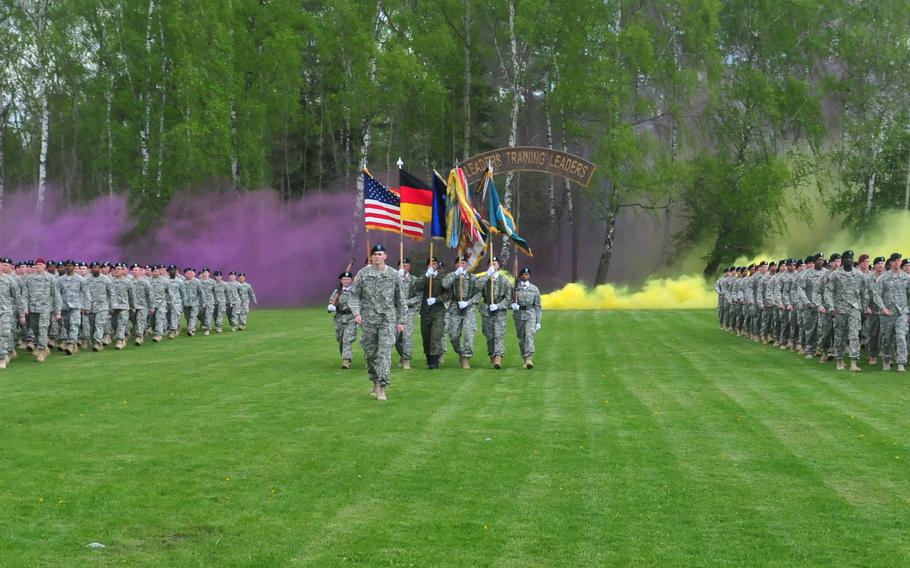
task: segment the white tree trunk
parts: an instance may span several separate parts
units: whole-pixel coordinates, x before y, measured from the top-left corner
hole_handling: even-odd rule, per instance
[[[109,196],[112,197],[114,192],[113,187],[113,151],[112,128],[111,120],[112,108],[112,102],[113,78],[111,78],[108,84],[108,89],[105,95],[106,100],[105,123],[107,139],[107,183]]]
[[[908,162],[906,178],[905,185],[905,189],[904,210],[910,210],[910,151],[908,151]]]
[[[42,109],[41,120],[41,142],[39,156],[39,163],[38,186],[36,209],[39,216],[43,209],[45,199],[47,168],[47,157],[49,142],[49,107],[47,91],[47,79],[42,72],[40,91]]]
[[[161,6],[158,10],[159,36],[159,47],[161,54],[161,69],[162,73],[160,91],[161,89],[161,103],[159,115],[158,144],[158,158],[157,163],[155,192],[156,198],[160,198],[162,189],[164,154],[165,150],[164,143],[165,116],[167,100],[168,66],[168,61],[165,50],[165,40],[163,19]]]
[[[7,112],[9,107],[7,105],[0,103],[0,130],[0,213],[2,213],[4,203],[5,187],[5,165],[4,142],[4,138]]]
[[[231,108],[230,112],[231,118],[232,147],[231,148],[231,168],[232,188],[235,192],[240,186],[239,166],[238,147],[238,130],[236,104],[235,98],[231,97]]]
[[[142,164],[141,168],[142,183],[141,192],[144,196],[149,185],[148,179],[150,160],[150,136],[152,105],[152,69],[151,69],[153,38],[152,26],[156,0],[149,0],[149,4],[147,16],[146,53],[147,61],[146,89],[143,95],[145,106],[143,124],[140,134],[140,146]]]
[[[575,213],[571,182],[568,178],[563,178],[567,212],[570,229],[570,246],[571,282],[577,282],[579,277],[578,272],[578,230]],[[560,112],[562,144],[562,151],[568,153],[566,121],[564,112],[561,108]]]
[[[517,40],[515,28],[516,0],[509,0],[510,61],[511,71],[509,75],[512,100],[510,115],[509,147],[517,146],[518,118],[521,103],[520,84],[520,71]],[[512,209],[512,184],[514,176],[514,172],[509,172],[506,178],[503,199],[503,204],[506,209]],[[510,256],[511,242],[504,236],[502,245],[500,262],[502,266],[508,262]]]
[[[555,228],[556,224],[555,187],[555,176],[550,175],[547,191],[548,207],[548,217],[551,230]],[[547,149],[553,150],[553,137],[551,117],[550,106],[548,102],[544,105],[545,115]]]
[[[464,124],[463,159],[467,160],[470,156],[471,120],[471,84],[472,80],[471,71],[471,55],[472,51],[471,24],[471,6],[472,0],[464,0],[465,13],[463,19],[464,41],[464,55],[465,59],[464,76],[464,100],[463,104]]]

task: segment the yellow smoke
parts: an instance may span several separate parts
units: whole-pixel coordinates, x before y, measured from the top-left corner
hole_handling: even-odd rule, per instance
[[[542,305],[545,309],[566,310],[626,310],[649,309],[706,309],[716,307],[716,294],[713,289],[701,276],[683,276],[673,279],[653,279],[646,281],[641,289],[633,291],[626,287],[606,284],[590,289],[582,284],[572,283],[559,290],[542,296]]]

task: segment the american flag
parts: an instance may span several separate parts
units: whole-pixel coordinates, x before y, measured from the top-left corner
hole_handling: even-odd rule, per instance
[[[395,193],[378,182],[368,173],[363,172],[364,188],[364,203],[365,225],[366,229],[373,229],[397,232],[401,229],[405,235],[419,240],[424,237],[423,223],[405,220],[402,224],[400,217],[400,198]]]

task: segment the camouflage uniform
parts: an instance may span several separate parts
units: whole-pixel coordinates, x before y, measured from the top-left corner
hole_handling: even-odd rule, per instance
[[[167,307],[171,300],[171,293],[167,277],[156,275],[149,280],[149,289],[150,309],[154,311],[153,318],[153,332],[155,337],[159,338],[163,336],[167,326]]]
[[[194,278],[185,280],[181,289],[182,298],[181,302],[187,322],[187,332],[189,336],[195,334],[199,311],[199,307],[203,304],[204,300],[203,286],[199,279]]]
[[[167,318],[168,322],[168,329],[173,335],[180,331],[180,323],[183,312],[183,290],[185,279],[181,276],[177,275],[172,278],[168,276],[167,281],[169,289],[169,297]]]
[[[728,275],[726,273],[716,281],[714,289],[717,296],[717,317],[720,324],[723,325],[725,318],[725,297],[723,291]]]
[[[31,273],[25,280],[25,297],[24,301],[27,312],[28,324],[30,332],[30,336],[35,338],[36,348],[43,350],[48,348],[48,334],[50,319],[56,315],[60,315],[61,301],[59,290],[56,284],[56,277],[48,273]]]
[[[823,282],[824,276],[829,272],[824,268],[817,270],[813,267],[804,271],[799,280],[800,296],[802,303],[806,306],[804,313],[805,341],[804,346],[807,356],[814,356],[818,345],[819,317],[818,307],[822,301],[820,288]]]
[[[240,283],[235,280],[227,282],[226,292],[227,312],[232,331],[236,329],[239,324],[239,311],[241,303],[239,292],[239,285]]]
[[[430,290],[430,278],[423,276],[419,277],[414,289],[421,294],[420,312],[423,349],[428,362],[431,363],[431,358],[442,356],[443,350],[446,309],[444,305],[445,295],[442,285],[442,280],[438,275],[432,279],[432,290]],[[436,298],[436,304],[429,306],[426,301],[430,296]]]
[[[482,332],[486,339],[488,356],[492,358],[505,356],[506,311],[514,301],[513,288],[509,280],[497,272],[494,278],[487,274],[483,275],[478,283],[482,290],[481,309]],[[496,311],[490,311],[491,303],[499,306]]]
[[[528,358],[533,356],[535,352],[534,339],[537,331],[540,326],[542,317],[541,296],[537,287],[529,282],[517,282],[515,288],[515,296],[517,307],[513,305],[513,315],[522,358]]]
[[[420,305],[422,300],[421,295],[416,288],[418,277],[407,272],[402,278],[402,284],[406,298],[407,314],[405,322],[405,327],[402,333],[398,334],[396,341],[396,349],[402,361],[408,361],[412,359],[413,353],[413,338],[417,316],[420,310]]]
[[[476,306],[480,299],[480,290],[477,277],[466,271],[459,275],[455,271],[448,274],[443,278],[443,289],[447,290],[450,300],[447,312],[449,338],[455,351],[459,356],[467,358],[473,357],[474,351],[474,338],[476,330]],[[467,303],[464,308],[460,307],[459,302]]]
[[[0,360],[4,360],[14,351],[14,322],[23,316],[18,284],[12,275],[0,274]]]
[[[113,283],[111,278],[106,275],[100,274],[97,277],[93,275],[87,278],[90,297],[91,298],[89,319],[87,318],[89,329],[89,333],[93,343],[96,347],[102,345],[105,332],[105,328],[110,314],[113,289]]]
[[[881,349],[880,319],[881,315],[878,306],[874,303],[873,292],[874,286],[878,276],[874,269],[869,271],[865,274],[866,296],[868,303],[867,307],[872,312],[866,315],[864,309],[865,321],[864,328],[866,335],[866,346],[869,357],[876,357]]]
[[[216,278],[212,289],[214,301],[214,325],[216,333],[220,333],[223,329],[223,323],[227,306],[227,282],[223,280],[219,281]]]
[[[397,324],[404,325],[406,316],[405,292],[397,270],[387,266],[382,270],[377,270],[371,264],[360,270],[355,277],[350,291],[349,306],[355,317],[361,316],[363,330],[361,340],[366,360],[369,379],[383,388],[390,384],[391,352],[395,341]]]
[[[132,291],[132,286],[129,280],[124,277],[114,277],[112,280],[111,307],[112,315],[112,330],[116,341],[124,341],[128,333],[128,325],[131,305]]]
[[[62,302],[62,317],[60,337],[60,341],[74,344],[78,343],[82,324],[82,319],[83,310],[88,310],[91,300],[87,279],[75,273],[71,275],[65,274],[58,277],[57,282]]]
[[[868,302],[866,295],[866,282],[863,274],[856,267],[849,271],[842,268],[831,273],[828,277],[826,283],[825,297],[827,301],[826,308],[832,314],[834,333],[834,359],[840,359],[844,357],[845,346],[849,349],[848,356],[853,360],[858,360],[860,356],[860,335],[862,324],[861,315]]]
[[[152,284],[147,277],[143,276],[142,277],[133,279],[133,284],[130,288],[130,304],[134,311],[133,336],[134,334],[137,340],[145,336],[145,331],[148,326],[149,316],[149,312],[152,308]]]
[[[825,313],[820,313],[818,320],[818,344],[817,349],[824,354],[828,354],[832,351],[834,335],[834,322],[833,315],[827,306],[833,304],[833,299],[825,298],[828,291],[827,283],[831,276],[836,271],[828,270],[819,283],[819,289],[815,296],[819,300],[818,304],[826,307]]]
[[[254,290],[249,282],[241,282],[243,283],[238,283],[237,290],[240,300],[240,308],[238,311],[238,324],[241,329],[245,328],[247,324],[247,317],[251,310],[251,303],[254,304],[258,303]]]
[[[790,311],[787,308],[788,305],[792,306],[791,290],[791,286],[793,282],[793,274],[785,270],[780,274],[779,281],[778,314],[778,323],[779,327],[778,334],[778,339],[781,347],[785,347],[792,342]]]
[[[202,300],[199,309],[199,317],[202,329],[207,332],[213,328],[215,300],[214,295],[214,289],[215,283],[212,278],[198,278],[203,293]]]
[[[351,361],[353,357],[352,352],[352,348],[353,344],[356,340],[357,330],[357,325],[349,304],[350,296],[350,288],[336,288],[330,296],[329,303],[335,307],[333,318],[333,322],[336,340],[339,345],[339,351],[343,360]]]
[[[910,276],[899,269],[897,272],[887,271],[873,283],[873,301],[880,312],[884,308],[889,309],[890,315],[881,314],[880,318],[881,334],[881,353],[884,364],[889,365],[896,354],[897,364],[906,364],[908,357],[907,335],[908,331],[908,314],[910,314]]]

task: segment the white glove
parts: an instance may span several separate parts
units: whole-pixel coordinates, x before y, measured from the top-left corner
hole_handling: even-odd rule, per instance
[[[535,331],[539,331],[541,327],[540,323],[536,324]]]
[[[433,306],[436,302],[436,298],[434,297],[428,297],[426,301],[429,306]]]
[[[470,304],[466,301],[458,301],[458,307],[461,309],[465,309]]]
[[[493,275],[493,280],[497,280],[495,279],[499,278],[499,274],[498,272],[494,272]]]
[[[515,303],[512,303],[511,305],[511,309],[515,311],[519,310],[520,308],[519,304]]]
[[[455,270],[455,274],[459,276],[463,274],[464,274],[465,270],[463,269],[465,268],[459,267]]]
[[[402,276],[402,278],[405,274],[405,272],[403,268],[400,268],[398,271],[399,276]]]
[[[492,265],[491,265],[486,271],[488,275],[492,276],[496,271]]]
[[[436,273],[432,267],[428,268],[425,274],[426,277],[431,277],[435,276]]]
[[[498,310],[499,308],[498,304],[491,304],[489,307],[490,312],[494,312]]]
[[[329,304],[327,308],[328,312],[332,312],[333,313],[337,311],[337,309],[335,305],[331,304]]]

